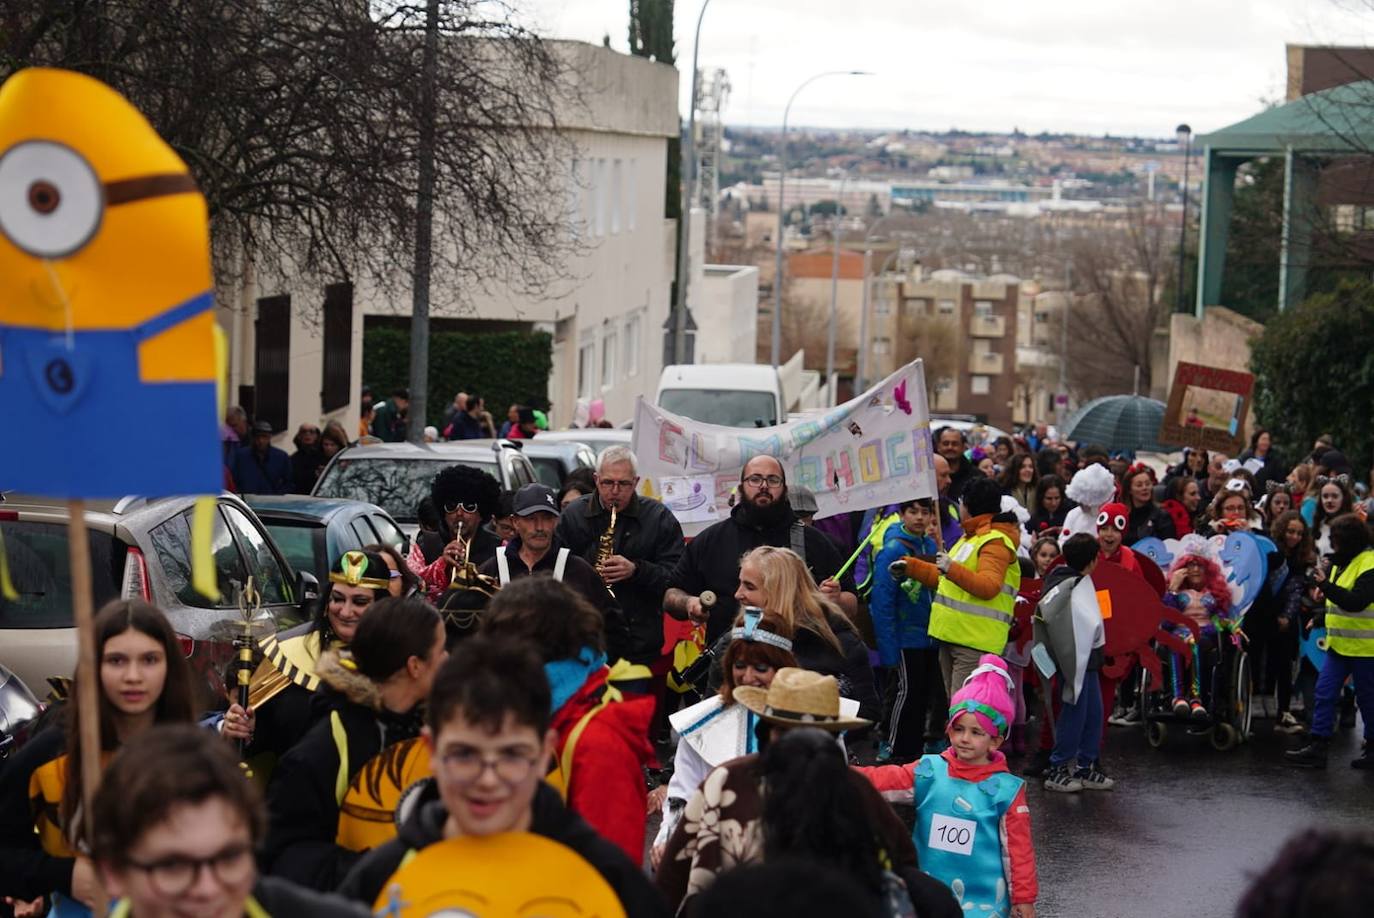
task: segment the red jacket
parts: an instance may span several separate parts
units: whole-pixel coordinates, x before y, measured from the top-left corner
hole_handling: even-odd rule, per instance
[[[1121,544],[1116,553],[1109,555],[1104,552],[1099,552],[1101,560],[1115,563],[1129,571],[1141,575],[1140,567],[1136,559],[1135,553],[1127,546]]]
[[[1028,806],[1023,784],[1003,818],[999,833],[1004,845],[1003,862],[1006,867],[1013,904],[1034,903],[1038,896],[1038,883]],[[912,804],[914,796],[914,772],[918,761],[903,765],[860,767],[854,769],[864,775],[888,801]],[[997,751],[992,751],[989,763],[982,765],[965,764],[958,760],[950,747],[942,753],[951,777],[977,784],[996,772],[1008,772],[1005,755]]]
[[[591,718],[574,745],[570,775],[565,776],[568,785],[567,804],[605,838],[620,847],[636,865],[643,862],[647,814],[647,790],[642,768],[655,760],[648,735],[655,708],[653,696],[626,694],[622,701],[609,703]],[[606,689],[606,667],[587,679],[581,688],[553,716],[551,725],[557,732],[559,762],[571,732],[586,713],[600,704]]]
[[[1170,516],[1174,523],[1177,538],[1181,539],[1185,535],[1193,533],[1193,529],[1191,516],[1186,508],[1178,501],[1174,499],[1168,499],[1163,502],[1161,506]]]

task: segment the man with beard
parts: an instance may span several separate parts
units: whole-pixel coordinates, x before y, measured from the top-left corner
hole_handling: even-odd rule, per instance
[[[582,496],[564,508],[556,529],[557,538],[575,554],[594,564],[598,561],[602,540],[610,527],[612,510],[616,514],[609,555],[598,570],[624,611],[631,634],[631,644],[625,657],[632,663],[652,664],[659,658],[663,644],[662,600],[670,577],[683,552],[683,534],[679,522],[661,502],[635,493],[639,481],[636,456],[625,446],[612,446],[600,453],[594,493]]]
[[[949,499],[956,502],[961,499],[963,490],[968,481],[976,474],[977,470],[964,454],[967,446],[964,434],[958,429],[951,427],[942,427],[936,433],[936,452],[945,459],[949,466],[951,477],[951,482],[946,495]]]
[[[790,549],[801,556],[823,592],[852,616],[857,606],[852,577],[846,575],[843,585],[833,579],[845,560],[826,535],[800,523],[789,505],[783,466],[771,456],[756,456],[743,467],[739,489],[740,500],[729,517],[708,527],[689,543],[671,578],[672,587],[664,597],[664,609],[676,618],[707,623],[707,644],[715,641],[735,620],[738,605],[733,596],[738,588],[740,559],[748,550],[765,545]],[[699,595],[707,589],[715,593],[716,601],[713,607],[703,607]]]
[[[479,573],[498,580],[502,587],[514,580],[541,574],[550,575],[578,592],[600,611],[604,620],[608,659],[612,661],[627,657],[629,637],[625,619],[618,605],[595,568],[561,544],[555,533],[560,514],[555,492],[543,484],[527,484],[514,495],[512,522],[517,536],[496,552],[495,556],[481,566]]]

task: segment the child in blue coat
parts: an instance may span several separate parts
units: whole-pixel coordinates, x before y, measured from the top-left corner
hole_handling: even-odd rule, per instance
[[[906,763],[922,755],[928,711],[943,711],[946,705],[936,643],[927,635],[932,596],[929,590],[903,573],[889,577],[890,566],[907,556],[933,556],[938,549],[935,540],[927,534],[934,518],[934,504],[929,498],[903,502],[899,508],[900,524],[889,527],[876,563],[869,606],[881,664],[888,672],[885,701],[887,733],[880,741],[879,759]],[[939,727],[932,734],[939,736]]]

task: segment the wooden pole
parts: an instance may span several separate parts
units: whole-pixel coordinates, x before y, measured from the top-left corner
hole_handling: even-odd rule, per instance
[[[71,498],[68,502],[69,518],[69,558],[74,620],[78,641],[76,682],[79,717],[78,727],[81,746],[80,772],[82,784],[82,835],[88,839],[92,836],[93,801],[101,776],[101,754],[98,675],[94,641],[92,577],[88,530],[84,516],[84,500]],[[104,914],[104,902],[96,902],[93,913]]]

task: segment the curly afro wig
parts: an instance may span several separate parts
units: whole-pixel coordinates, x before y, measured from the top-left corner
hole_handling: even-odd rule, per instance
[[[462,465],[453,465],[437,473],[431,486],[431,499],[436,509],[443,515],[445,508],[461,504],[476,504],[483,522],[490,520],[497,511],[500,494],[500,485],[491,475],[478,469]]]

